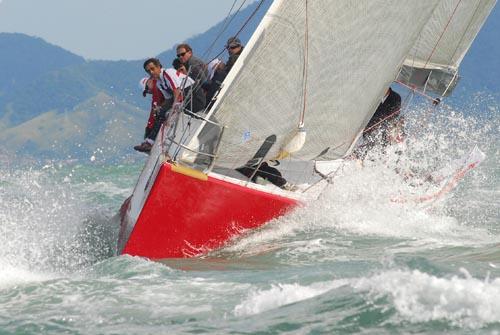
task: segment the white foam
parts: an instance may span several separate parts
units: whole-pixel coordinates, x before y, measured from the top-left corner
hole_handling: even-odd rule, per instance
[[[349,285],[358,293],[368,295],[364,296],[370,300],[389,296],[400,319],[414,323],[437,321],[446,321],[457,327],[476,329],[489,324],[500,322],[500,278],[480,280],[472,277],[464,269],[461,276],[456,275],[448,278],[442,278],[421,272],[417,270],[390,270],[365,278],[335,280],[308,285],[290,284],[276,284],[267,289],[253,291],[239,304],[233,310],[234,315],[239,316],[255,315],[287,305],[317,297],[342,286]]]
[[[309,286],[304,286],[297,284],[282,284],[272,285],[270,289],[264,290],[258,290],[250,293],[248,297],[235,307],[233,312],[237,316],[243,316],[259,314],[266,311],[290,304],[298,302],[318,296],[338,287],[345,285],[347,281],[341,280],[321,283],[316,283]]]
[[[243,252],[247,254],[258,253],[262,249],[275,250],[277,244],[282,246],[290,238],[303,237],[305,232],[309,237],[313,233],[325,233],[317,235],[328,243],[338,234],[403,239],[411,243],[415,242],[424,249],[446,246],[477,246],[500,242],[500,237],[491,234],[488,228],[474,223],[465,224],[458,218],[452,217],[446,209],[445,204],[452,198],[453,193],[439,202],[425,205],[410,203],[398,204],[391,200],[401,194],[408,195],[414,193],[422,195],[431,193],[430,184],[415,185],[418,181],[405,179],[402,175],[395,172],[395,167],[405,168],[406,165],[426,171],[433,171],[434,167],[429,167],[430,162],[422,162],[420,166],[412,166],[413,162],[406,162],[411,158],[389,152],[381,161],[367,162],[365,167],[361,168],[354,162],[348,162],[334,180],[333,184],[324,190],[319,199],[310,203],[291,214],[277,219],[263,229],[249,234],[227,250]],[[441,158],[438,166],[449,160],[448,158]],[[420,143],[414,147],[425,147],[424,143]]]
[[[357,291],[369,291],[371,296],[376,297],[389,295],[393,300],[394,306],[402,318],[411,322],[426,322],[438,320],[446,320],[459,327],[475,328],[482,327],[487,324],[500,322],[500,278],[489,280],[481,280],[473,278],[468,274],[464,277],[454,276],[450,278],[441,278],[418,271],[393,270],[370,277],[361,279],[352,285]]]
[[[38,169],[18,169],[14,171],[6,171],[0,175],[0,181],[3,185],[0,194],[0,262],[11,265],[11,272],[4,274],[6,278],[17,278],[17,272],[21,269],[30,269],[37,279],[36,272],[63,272],[93,259],[94,255],[99,253],[100,244],[91,245],[89,241],[93,231],[98,231],[98,224],[89,219],[89,213],[93,213],[95,205],[91,205],[81,194],[81,188],[62,182],[67,171],[51,166]],[[25,272],[26,277],[30,276]]]
[[[133,191],[128,187],[123,188],[118,186],[112,182],[99,181],[89,184],[82,184],[81,186],[85,193],[97,193],[104,194],[110,197],[116,196],[120,196],[126,198]]]
[[[23,284],[35,282],[39,282],[51,279],[50,275],[40,273],[36,273],[30,270],[20,267],[13,266],[9,264],[2,260],[0,260],[0,289],[3,289]]]

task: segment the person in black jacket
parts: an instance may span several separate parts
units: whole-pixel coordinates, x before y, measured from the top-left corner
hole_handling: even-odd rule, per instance
[[[185,88],[181,87],[184,99],[184,108],[194,113],[197,113],[201,111],[205,108],[205,98],[204,94],[200,94],[200,92],[196,92],[197,88],[193,89],[193,85]],[[187,76],[188,72],[185,65],[177,58],[175,58],[172,63],[173,68],[179,72],[177,73],[181,73]]]
[[[178,60],[185,66],[189,76],[195,81],[195,85],[193,85],[193,102],[196,102],[196,107],[193,105],[193,112],[198,112],[200,109],[197,107],[199,106],[205,107],[206,103],[206,97],[204,91],[203,93],[202,84],[206,82],[208,78],[208,72],[206,64],[199,58],[193,55],[193,52],[191,46],[185,43],[178,45],[176,49],[177,53],[176,55]]]
[[[204,84],[204,88],[206,92],[207,100],[207,106],[210,106],[213,98],[219,90],[223,81],[229,73],[239,57],[243,51],[244,47],[241,42],[237,37],[230,37],[225,46],[229,54],[229,58],[226,64],[220,62],[216,68],[213,77]]]
[[[228,39],[226,46],[227,49],[229,54],[229,58],[224,68],[224,72],[226,76],[227,76],[243,51],[244,48],[240,40],[236,37],[232,37]]]
[[[401,96],[389,87],[385,95],[374,114],[363,131],[363,144],[356,149],[354,154],[358,158],[364,159],[368,151],[372,149],[377,145],[385,147],[391,144],[397,143],[402,141],[404,122],[404,118],[400,115],[401,107]]]
[[[254,165],[250,166],[246,165],[242,167],[235,169],[244,175],[249,178],[252,177],[251,181],[257,184],[257,180],[259,177],[277,186],[284,189],[291,190],[291,185],[282,175],[279,170],[275,168],[270,166],[267,162],[263,162],[259,165]]]

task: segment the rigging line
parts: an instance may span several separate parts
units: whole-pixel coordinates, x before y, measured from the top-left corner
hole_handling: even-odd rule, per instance
[[[264,2],[264,0],[260,0],[260,1],[256,8],[252,13],[247,19],[245,22],[235,35],[236,38],[243,30],[248,24],[250,21],[252,19],[263,4]]]
[[[409,108],[412,103],[415,96],[415,92],[410,90],[409,90],[404,102],[403,103],[402,113],[401,111],[402,115],[403,114],[407,112]]]
[[[394,82],[405,87],[406,88],[431,101],[431,102],[435,104],[440,102],[441,101],[423,92],[418,90],[413,86],[407,84],[398,80],[395,80]]]
[[[446,106],[446,104],[442,103],[441,99],[439,98],[435,98],[420,91],[411,86],[399,81],[394,81],[397,83],[405,87],[411,91],[411,92],[416,93],[421,96],[431,101],[433,103],[432,104],[425,113],[423,118],[420,121],[423,128],[425,126],[424,121],[429,115],[433,110],[436,110],[438,105]],[[392,116],[393,115],[389,115],[388,117]]]
[[[227,28],[227,27],[232,21],[235,17],[240,11],[241,9],[245,4],[247,0],[244,0],[239,7],[225,27],[223,28],[219,34],[205,51],[203,54],[204,56],[209,54],[212,50],[214,48],[215,44],[220,37]],[[231,9],[226,17],[226,21],[231,14],[231,13],[235,6],[238,0],[234,0],[233,4],[231,8]],[[200,71],[196,77],[197,78],[193,78],[197,83],[199,79],[200,79],[201,73]],[[213,60],[220,56],[225,50],[225,47],[222,52],[212,59]],[[204,83],[198,83],[193,87],[196,88]],[[191,68],[189,69],[188,70],[188,76],[189,76],[191,72]]]
[[[471,27],[474,20],[474,19],[478,13],[482,0],[478,0],[473,13],[470,18],[468,23],[459,40],[453,53],[448,61],[449,65],[453,60],[454,58],[457,54],[459,48],[465,37],[467,33]],[[458,75],[458,66],[457,69],[454,69],[453,77],[452,79],[447,86],[445,90],[440,96],[445,97],[447,93],[453,84],[456,79]]]
[[[260,0],[260,1],[256,8],[238,31],[234,36],[237,37],[255,15],[262,5],[264,1],[265,0]],[[225,46],[215,57],[210,60],[210,61],[214,60],[224,53],[225,52],[227,48]],[[232,20],[241,9],[243,7],[247,0],[244,0],[236,12],[233,16]],[[213,42],[211,48],[210,46],[204,54],[208,54],[211,50],[215,44],[215,42]],[[196,77],[198,78],[193,78],[196,82],[199,78],[200,74]],[[190,70],[187,74],[189,75]]]
[[[473,14],[470,19],[468,24],[462,35],[460,39],[450,60],[452,60],[456,55],[460,45],[464,39],[472,24],[474,19],[476,16],[479,10],[482,0],[479,0],[477,3],[476,7]]]
[[[387,116],[383,118],[379,121],[371,126],[363,130],[363,134],[368,132],[372,130],[372,129],[376,127],[383,122],[391,118],[397,114],[401,111],[401,108],[397,108],[396,110]]]
[[[210,45],[206,50],[203,55],[203,57],[204,57],[208,56],[214,47],[216,43],[227,29],[236,16],[241,10],[242,8],[245,4],[247,0],[244,0],[234,14],[232,12],[239,0],[234,0],[232,5],[225,19],[221,29],[218,34]]]
[[[426,61],[426,62],[423,68],[426,69],[427,66],[430,60],[434,54],[440,42],[447,30],[458,8],[462,1],[463,0],[459,0],[446,24],[437,41],[434,47]]]
[[[301,193],[305,193],[317,185],[322,181],[326,181],[326,183],[325,187],[321,193],[320,191],[320,195],[321,195],[328,185],[331,184],[333,179],[340,170],[344,168],[346,162],[345,160],[340,163],[340,166],[336,169],[327,174],[326,175],[317,170],[317,169],[316,165],[313,169],[313,171],[321,177],[321,179],[313,183],[307,187]]]
[[[309,49],[309,31],[308,4],[308,0],[305,0],[305,24],[304,51],[303,74],[303,106],[302,110],[300,114],[299,123],[299,128],[303,128],[304,124],[305,113],[307,104],[307,98],[308,76],[308,71]]]
[[[255,9],[247,19],[241,27],[234,36],[234,37],[238,37],[239,35],[244,29],[262,6],[265,0],[260,0],[259,3]],[[227,48],[225,46],[212,60],[216,59],[217,58],[225,52]]]
[[[445,97],[448,92],[455,81],[458,75],[458,68],[454,73],[453,77],[452,78],[447,86],[445,90],[442,94],[442,97]]]

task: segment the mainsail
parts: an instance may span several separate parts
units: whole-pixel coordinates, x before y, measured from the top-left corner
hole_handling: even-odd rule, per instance
[[[437,7],[422,31],[421,35],[409,54],[399,75],[398,80],[406,84],[441,95],[446,95],[450,93],[457,83],[458,68],[462,60],[495,4],[497,0],[442,0]]]
[[[384,92],[397,75],[400,67],[419,37],[420,33],[433,14],[440,0],[400,0],[378,1],[324,0],[275,0],[235,66],[227,78],[218,99],[210,114],[212,118],[225,127],[217,152],[216,165],[233,168],[244,165],[271,135],[276,135],[276,143],[267,154],[267,160],[276,157],[285,146],[301,121],[300,114],[304,114],[304,128],[308,133],[302,149],[294,153],[294,158],[302,160],[330,160],[345,156],[379,104]],[[200,143],[209,140],[199,137]]]

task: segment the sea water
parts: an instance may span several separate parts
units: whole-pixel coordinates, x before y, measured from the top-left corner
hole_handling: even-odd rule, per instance
[[[118,227],[115,214],[130,193],[143,163],[106,163],[89,156],[89,160],[15,164],[14,157],[3,162],[0,177],[0,334],[351,334],[406,334],[411,333],[500,334],[500,241],[499,212],[500,178],[498,144],[500,120],[497,105],[488,103],[477,113],[471,105],[466,111],[443,107],[437,115],[423,107],[407,112],[408,145],[383,154],[371,153],[362,168],[358,162],[348,162],[318,199],[295,211],[237,239],[229,245],[202,258],[154,262],[142,258],[116,255]],[[465,176],[454,190],[433,201],[422,203],[393,201],[437,191],[423,177],[471,151],[475,144],[488,155],[485,162]]]

